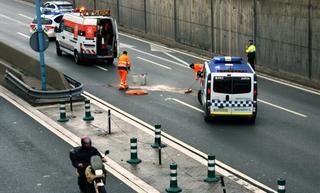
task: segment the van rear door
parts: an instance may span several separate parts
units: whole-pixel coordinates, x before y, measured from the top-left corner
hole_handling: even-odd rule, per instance
[[[232,79],[232,83],[231,92],[229,99],[230,100],[232,105],[231,107],[232,111],[232,115],[252,115],[253,105],[252,106],[253,96],[253,87],[252,82],[253,82],[252,78],[250,74],[246,75],[241,73],[241,77],[239,74],[232,74],[231,79]]]
[[[231,115],[232,113],[231,103],[230,99],[230,95],[232,92],[232,78],[226,74],[222,73],[221,74],[213,76],[212,75],[212,79],[213,85],[212,83],[211,103],[212,103],[211,108],[211,114],[214,115]]]
[[[97,37],[97,52],[99,56],[108,56],[109,58],[113,58],[113,51],[116,38],[115,37],[114,30],[114,26],[111,18],[99,18],[97,22],[98,26]]]

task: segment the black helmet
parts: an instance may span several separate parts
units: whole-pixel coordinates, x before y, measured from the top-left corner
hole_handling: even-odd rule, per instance
[[[188,66],[193,69],[194,67],[194,63],[192,63]]]
[[[123,54],[127,55],[127,51],[123,51]]]
[[[92,143],[90,138],[87,136],[83,136],[81,139],[81,144],[82,148],[90,148]]]

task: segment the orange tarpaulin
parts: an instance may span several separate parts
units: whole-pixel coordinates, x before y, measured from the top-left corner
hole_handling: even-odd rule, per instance
[[[125,94],[132,95],[146,95],[149,93],[147,91],[143,90],[129,90],[125,92]]]

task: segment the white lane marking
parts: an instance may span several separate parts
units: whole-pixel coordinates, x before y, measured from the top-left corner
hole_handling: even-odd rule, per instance
[[[150,63],[151,63],[164,68],[171,70],[172,68],[166,66],[152,61],[144,58],[138,57],[136,58]]]
[[[33,7],[36,7],[35,4],[28,2],[20,0],[13,0],[18,3],[19,3]]]
[[[313,94],[320,95],[320,93],[319,91],[315,91],[307,88],[305,88],[305,86],[297,84],[284,80],[277,78],[279,80],[275,80],[271,78],[268,78],[267,75],[264,74],[259,72],[258,77],[275,82],[283,85],[291,87],[308,92]],[[152,45],[163,48],[165,50],[170,50],[168,51],[179,53],[188,56],[205,61],[207,61],[211,59],[212,58],[207,58],[201,57],[181,51],[163,46],[146,40],[141,39],[137,37],[122,33],[118,33],[121,35],[133,39]]]
[[[97,68],[103,70],[103,71],[107,71],[109,70],[100,66],[96,65]]]
[[[7,16],[2,14],[0,14],[0,17],[2,17],[13,22],[13,23],[17,23],[24,26],[28,26],[29,28],[29,25],[20,21]]]
[[[55,121],[50,118],[15,95],[8,90],[4,88],[0,84],[0,96],[1,96],[15,106],[35,120],[60,138],[67,142],[72,146],[75,147],[80,145],[80,138],[73,133],[68,130],[60,125]],[[146,183],[136,176],[131,173],[127,170],[114,161],[107,157],[107,164],[106,166],[108,171],[130,187],[139,193],[147,193],[145,192],[160,193],[155,188]]]
[[[166,100],[172,100],[177,102],[190,108],[202,113],[204,113],[204,111],[198,108],[184,102],[180,100],[173,98],[167,98],[164,100],[168,101]]]
[[[169,62],[176,65],[186,68],[188,68],[188,67],[180,63],[175,62],[162,57],[151,54],[147,52],[142,51],[138,49],[131,47],[127,48],[143,54],[146,55],[156,58],[157,58],[164,61]]]
[[[257,100],[260,102],[271,106],[285,111],[305,118],[308,116],[291,110],[274,104],[270,103],[260,99]],[[199,112],[203,113],[204,111],[198,108],[184,102],[180,100],[173,98],[167,98],[164,100],[171,100],[175,101],[179,103],[195,110]]]
[[[320,95],[320,92],[313,90],[305,88],[303,88],[303,86],[298,84],[292,83],[288,81],[280,79],[281,78],[271,78],[266,75],[261,74],[259,73],[258,77],[274,82],[287,86],[301,90],[307,92],[318,95]]]
[[[18,15],[22,17],[26,18],[30,20],[33,20],[33,18],[20,13]]]
[[[152,136],[154,135],[154,126],[153,126],[130,114],[95,96],[85,91],[83,92],[88,98],[92,99],[91,102],[102,109],[109,110],[109,108],[114,109],[113,114],[118,117],[130,124],[147,133]],[[245,179],[251,183],[256,184],[271,192],[276,193],[276,191],[261,183],[244,174],[221,162],[217,160],[215,162],[227,169],[227,171],[216,165],[216,171],[226,177],[248,189],[255,193],[260,193],[265,192],[259,189],[253,185],[243,180],[241,180]],[[167,138],[162,138],[163,142],[179,151],[196,160],[202,164],[207,166],[207,159],[202,158],[208,155],[176,138],[173,137],[162,131],[161,134]],[[137,121],[142,124],[146,126],[142,126],[135,121]],[[232,174],[228,171],[232,171],[236,176]],[[242,177],[241,178],[236,177],[238,176]],[[177,142],[175,143],[171,141]],[[197,154],[193,153],[196,152]],[[202,157],[198,156],[201,155]]]
[[[260,99],[257,100],[260,102],[271,106],[285,111],[305,118],[308,116],[303,114],[302,114],[286,108],[276,105]]]
[[[132,36],[127,34],[121,33],[119,33],[120,35],[131,38],[132,39],[134,39],[145,43],[159,47],[164,49],[167,50],[178,53],[188,56],[202,60],[206,60],[204,61],[208,60],[208,59],[200,57],[190,54],[177,50],[166,47],[155,43],[153,43],[149,41],[141,39],[137,37]]]
[[[173,55],[166,52],[165,54],[168,55],[168,56],[173,58],[181,63],[186,64],[187,68],[189,65],[189,64],[183,60]]]
[[[21,36],[29,39],[31,37],[23,33],[19,32],[16,33]]]

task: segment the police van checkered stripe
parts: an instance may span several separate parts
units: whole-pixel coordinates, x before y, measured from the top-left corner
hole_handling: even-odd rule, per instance
[[[248,100],[249,101],[225,101],[217,100],[213,100],[212,103],[213,106],[218,107],[222,107],[220,106],[225,107],[252,107],[253,102]]]

